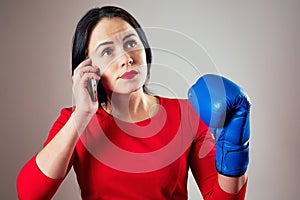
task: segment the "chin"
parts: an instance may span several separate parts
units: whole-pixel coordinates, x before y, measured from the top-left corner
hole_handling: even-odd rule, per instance
[[[128,94],[133,93],[140,90],[141,88],[142,90],[142,86],[138,87],[128,87],[118,88],[118,89],[113,91],[113,93],[120,94]]]
[[[122,83],[118,85],[118,86],[113,89],[113,93],[122,94],[129,94],[137,91],[141,89],[142,89],[142,88],[144,84],[144,82],[136,83],[132,82],[128,82],[126,83]]]
[[[112,91],[115,93],[123,94],[127,94],[138,91],[138,90],[142,89],[143,85],[145,84],[146,78],[147,77],[137,77],[136,79],[128,80],[122,80],[117,83]]]

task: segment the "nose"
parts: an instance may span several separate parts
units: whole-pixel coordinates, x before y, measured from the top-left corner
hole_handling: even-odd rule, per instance
[[[129,53],[124,51],[120,57],[120,62],[119,60],[120,64],[120,67],[127,67],[132,65],[133,64],[133,60]]]

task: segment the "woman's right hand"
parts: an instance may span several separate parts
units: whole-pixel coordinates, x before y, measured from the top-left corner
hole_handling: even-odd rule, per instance
[[[85,116],[91,116],[96,113],[99,104],[97,98],[94,100],[92,100],[87,88],[88,83],[90,79],[94,78],[97,82],[100,80],[99,71],[100,70],[98,67],[94,67],[93,68],[91,59],[90,58],[86,60],[85,60],[78,65],[78,66],[74,71],[73,78],[72,76],[73,83],[72,87],[73,95],[75,99],[75,103],[76,107],[75,109],[76,115]]]
[[[80,135],[84,130],[88,124],[90,120],[96,112],[98,108],[98,100],[92,100],[88,91],[87,86],[89,79],[93,78],[98,81],[100,80],[99,71],[99,67],[92,67],[91,59],[87,59],[79,64],[77,68],[74,70],[74,74],[72,78],[73,82],[72,88],[76,106],[75,110],[71,115],[67,121],[54,137],[47,144],[36,156],[36,163],[39,169],[47,176],[53,179],[60,179],[64,178],[70,168],[69,167],[72,162],[74,150],[75,147]]]

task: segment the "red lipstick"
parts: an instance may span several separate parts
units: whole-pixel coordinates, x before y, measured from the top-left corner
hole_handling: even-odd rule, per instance
[[[123,74],[122,74],[120,78],[125,79],[131,79],[135,77],[138,73],[138,72],[134,70],[130,70],[132,71],[126,72]]]

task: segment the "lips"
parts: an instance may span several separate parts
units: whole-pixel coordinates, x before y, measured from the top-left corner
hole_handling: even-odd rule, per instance
[[[138,73],[138,72],[134,70],[130,70],[132,71],[126,72],[119,77],[122,79],[131,79],[135,77]]]

